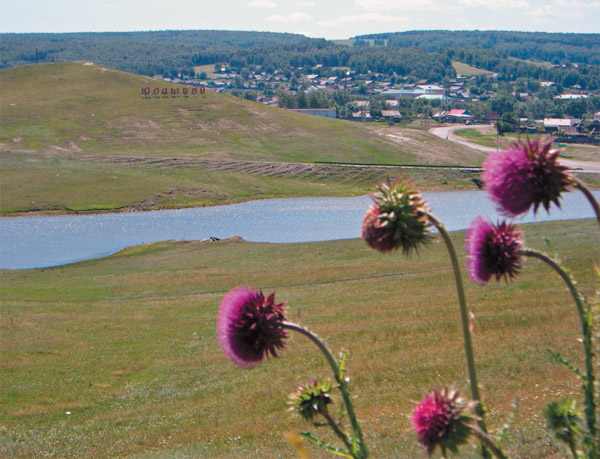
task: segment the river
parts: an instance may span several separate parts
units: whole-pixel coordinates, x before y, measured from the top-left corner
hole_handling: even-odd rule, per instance
[[[129,246],[165,240],[203,240],[211,237],[222,238],[237,236],[250,241],[277,243],[333,240],[359,237],[362,218],[371,201],[367,196],[350,198],[296,198],[263,200],[231,205],[189,209],[84,215],[17,217],[0,217],[0,269],[26,269],[56,266],[109,255]],[[426,192],[425,196],[432,210],[450,231],[466,229],[477,215],[482,215],[497,221],[499,216],[484,191],[460,191],[456,192]],[[542,209],[536,219],[531,212],[516,222],[526,222],[584,218],[594,216],[590,206],[581,193],[571,192],[563,196],[562,211],[553,207],[549,215]],[[594,192],[596,198],[600,200],[600,192]]]

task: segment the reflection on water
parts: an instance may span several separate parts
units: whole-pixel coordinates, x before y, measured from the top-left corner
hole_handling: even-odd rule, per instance
[[[226,206],[160,211],[68,216],[0,218],[0,268],[19,269],[54,266],[109,255],[128,246],[164,240],[202,240],[211,237],[225,238],[236,235],[250,241],[275,243],[332,240],[358,237],[363,215],[370,202],[368,197],[350,198],[297,198],[264,200]],[[432,210],[451,231],[467,228],[476,216],[482,215],[495,220],[499,217],[484,191],[465,191],[461,192],[429,192],[425,194]],[[524,222],[584,218],[594,216],[590,206],[581,193],[564,194],[562,209],[553,208],[551,214],[541,211],[537,219],[531,214],[517,220]],[[596,199],[600,198],[600,192],[595,192]]]

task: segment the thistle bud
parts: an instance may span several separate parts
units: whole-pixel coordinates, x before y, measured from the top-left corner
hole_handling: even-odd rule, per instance
[[[379,191],[372,196],[373,203],[364,215],[361,236],[370,247],[381,252],[388,252],[401,248],[404,254],[409,255],[413,250],[417,253],[421,245],[431,241],[431,225],[427,215],[428,209],[419,191],[415,189],[413,183],[407,180],[397,178],[392,181],[388,180],[377,187]]]
[[[325,413],[327,410],[327,405],[332,403],[330,395],[332,388],[331,382],[325,381],[318,381],[314,380],[299,386],[299,387],[294,393],[290,394],[289,399],[290,411],[296,411],[307,421],[311,421],[320,413]]]

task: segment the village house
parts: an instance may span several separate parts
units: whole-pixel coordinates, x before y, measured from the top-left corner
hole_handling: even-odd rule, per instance
[[[358,120],[371,120],[372,118],[370,112],[366,111],[359,111],[357,112],[353,112],[351,116],[352,116],[353,119]]]
[[[579,99],[586,98],[590,97],[586,94],[562,94],[554,97],[554,99],[559,100],[574,100]]]
[[[454,123],[459,122],[463,123],[472,120],[473,116],[465,109],[452,109],[449,111],[440,111],[433,114],[432,117],[440,122],[447,122]]]
[[[398,110],[381,110],[381,114],[382,118],[383,118],[390,121],[397,121],[401,120],[402,116]]]
[[[569,118],[543,118],[544,131],[547,132],[566,131],[570,130],[572,126],[576,125],[576,120]]]

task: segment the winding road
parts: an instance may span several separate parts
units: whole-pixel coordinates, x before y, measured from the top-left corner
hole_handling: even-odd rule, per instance
[[[455,129],[465,129],[465,126],[461,125],[457,125],[453,126],[448,126],[432,128],[429,132],[441,138],[464,145],[470,148],[486,152],[490,152],[498,150],[494,147],[490,147],[481,145],[474,143],[463,137],[454,134]],[[573,170],[591,173],[600,173],[600,162],[584,161],[575,160],[560,158],[560,162]],[[494,128],[489,125],[472,125],[467,128],[478,130],[482,132],[486,132]]]

